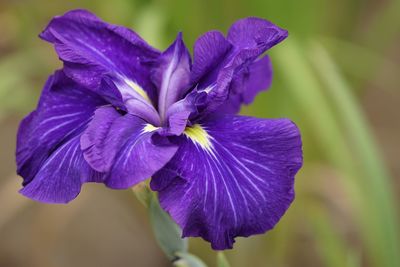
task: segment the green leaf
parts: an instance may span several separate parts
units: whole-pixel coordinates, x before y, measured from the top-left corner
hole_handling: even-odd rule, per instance
[[[393,44],[398,37],[400,29],[400,21],[398,17],[400,9],[400,1],[394,0],[392,1],[388,1],[379,8],[372,17],[368,27],[368,31],[365,31],[365,42],[371,47],[381,50],[385,50],[388,46]]]
[[[321,256],[322,259],[327,267],[335,267],[339,266],[348,267],[356,267],[360,266],[355,259],[354,249],[346,245],[346,241],[338,230],[334,227],[331,216],[326,210],[324,206],[313,201],[307,201],[307,208],[305,211],[307,214],[306,218],[315,233],[314,237],[317,244],[316,248]]]
[[[398,216],[395,204],[396,202],[392,188],[391,178],[372,135],[368,124],[356,100],[352,94],[352,89],[341,73],[331,57],[321,44],[315,43],[310,50],[310,57],[313,61],[316,71],[320,76],[329,95],[336,107],[338,117],[343,125],[349,139],[351,148],[359,161],[354,163],[358,165],[358,186],[362,190],[364,198],[361,205],[363,217],[360,223],[364,228],[364,236],[372,258],[378,264],[385,266],[400,266],[400,257],[398,253],[400,249],[398,220]]]
[[[217,267],[230,267],[230,265],[224,253],[222,252],[218,252],[217,257]]]
[[[150,199],[148,209],[150,217],[151,224],[157,241],[159,245],[169,259],[171,260],[175,259],[178,252],[182,252],[182,253],[187,251],[187,240],[181,237],[181,231],[177,224],[170,217],[160,206],[156,194],[150,192]]]
[[[174,267],[207,267],[205,263],[204,263],[197,257],[191,254],[187,253],[180,252],[175,254],[180,258],[178,260],[174,262]]]
[[[206,265],[197,257],[187,252],[188,248],[188,244],[187,239],[181,237],[182,233],[181,229],[179,227],[165,211],[160,206],[156,193],[152,192],[149,187],[148,181],[139,184],[134,187],[133,191],[140,202],[148,209],[151,225],[157,242],[165,254],[173,263],[177,267],[206,267]],[[229,267],[229,265],[220,265],[224,267]]]

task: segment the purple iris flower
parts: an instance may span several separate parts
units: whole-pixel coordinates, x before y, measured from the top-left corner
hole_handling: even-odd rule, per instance
[[[91,182],[104,183],[108,188],[119,189],[129,188],[151,177],[151,188],[158,192],[160,203],[183,230],[183,236],[200,236],[210,242],[214,249],[232,248],[235,237],[264,233],[274,227],[294,199],[294,177],[302,164],[301,138],[297,128],[289,119],[261,119],[236,115],[241,105],[251,103],[256,94],[270,86],[272,75],[270,58],[263,53],[287,37],[287,32],[268,21],[257,18],[242,19],[233,24],[226,37],[220,31],[211,31],[202,35],[195,43],[193,62],[180,33],[172,45],[163,52],[154,49],[130,29],[106,23],[87,11],[74,10],[52,20],[39,37],[53,44],[63,64],[63,69],[55,72],[47,81],[36,109],[21,122],[18,133],[16,153],[18,172],[23,178],[22,194],[34,200],[50,203],[67,203],[78,195],[83,183]]]

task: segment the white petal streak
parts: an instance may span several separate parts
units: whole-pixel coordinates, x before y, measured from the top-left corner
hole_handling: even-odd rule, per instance
[[[75,119],[71,119],[73,120],[68,120],[62,123],[55,126],[56,127],[51,128],[47,131],[41,136],[41,139],[43,139],[50,134],[58,129],[62,128],[63,127],[76,121]]]
[[[261,182],[265,184],[265,181],[259,177],[255,174],[249,169],[239,160],[227,149],[217,141],[214,142],[220,145],[218,146],[223,149],[240,167],[238,168],[237,166],[236,168],[242,175],[245,180],[257,191],[264,201],[266,200],[264,195],[259,188],[252,180],[252,179],[247,176],[242,170],[244,170],[248,172],[252,177]]]
[[[219,161],[215,160],[213,161],[215,168],[216,170],[217,168],[219,175],[220,173],[220,180],[222,180],[224,186],[226,191],[227,197],[228,195],[229,200],[232,210],[234,217],[234,225],[236,226],[238,222],[238,220],[235,205],[234,205],[230,189],[228,187],[223,174],[220,169],[217,163]],[[214,207],[218,206],[218,204],[216,201],[214,204]],[[211,171],[211,173],[214,179],[214,172]],[[233,178],[232,176],[231,178]],[[207,159],[208,161],[208,158]]]
[[[66,114],[55,116],[50,117],[41,121],[40,125],[42,125],[51,121],[62,119],[68,118],[71,117],[75,117],[79,115],[84,114],[84,112],[76,112],[74,113]]]

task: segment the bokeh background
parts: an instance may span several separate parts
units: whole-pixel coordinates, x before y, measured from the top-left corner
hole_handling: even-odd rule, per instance
[[[186,44],[191,48],[197,36],[210,29],[227,30],[232,21],[247,16],[259,16],[270,20],[289,31],[290,37],[280,45],[270,51],[275,72],[272,90],[260,94],[255,103],[243,109],[243,113],[263,117],[291,117],[301,129],[304,142],[304,166],[297,176],[296,185],[297,198],[276,228],[267,234],[250,238],[239,238],[233,250],[225,252],[233,267],[283,267],[296,266],[358,267],[363,266],[400,267],[399,209],[400,183],[399,153],[400,149],[400,1],[392,0],[273,0],[168,0],[150,1],[119,0],[77,1],[49,0],[0,0],[0,267],[46,267],[171,266],[155,242],[146,211],[129,191],[111,191],[100,185],[85,185],[80,196],[69,205],[44,205],[25,199],[17,193],[21,180],[16,176],[14,159],[15,139],[18,122],[35,106],[41,89],[48,75],[61,66],[52,47],[36,37],[52,17],[75,8],[87,8],[107,21],[132,27],[157,48],[165,49],[179,31],[183,31]],[[211,266],[215,266],[215,252],[210,249],[209,244],[199,239],[190,239],[190,250]]]

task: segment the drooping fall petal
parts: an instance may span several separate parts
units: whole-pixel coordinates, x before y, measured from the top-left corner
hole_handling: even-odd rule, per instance
[[[235,237],[264,233],[274,227],[294,199],[294,176],[302,165],[302,153],[300,136],[297,128],[291,121],[284,119],[271,120],[237,116],[225,115],[209,119],[186,130],[185,135],[180,141],[180,148],[170,162],[160,171],[155,175],[151,183],[152,189],[158,191],[161,205],[182,228],[184,236],[200,236],[211,243],[214,249],[222,249],[231,248]]]

